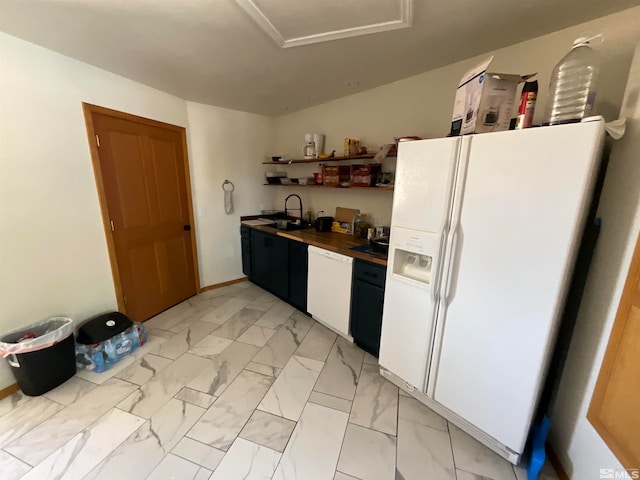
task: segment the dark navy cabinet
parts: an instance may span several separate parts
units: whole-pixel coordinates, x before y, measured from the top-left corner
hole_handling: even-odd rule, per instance
[[[242,265],[243,271],[252,282],[278,296],[300,310],[306,312],[307,296],[307,273],[308,267],[307,244],[241,225]]]
[[[307,285],[308,263],[308,246],[306,243],[288,240],[288,281],[289,289],[288,296],[289,302],[298,309],[306,312],[307,306]]]
[[[277,295],[284,298],[288,298],[288,240],[284,238],[265,232],[254,230],[251,235],[251,241],[252,277],[250,277],[255,283]]]
[[[242,266],[242,270],[245,275],[250,278],[253,276],[252,270],[251,268],[252,264],[251,255],[251,230],[248,226],[241,225],[241,244]]]
[[[385,267],[362,260],[356,259],[354,264],[351,305],[351,315],[350,319],[351,333],[357,345],[377,357],[379,353],[384,297],[384,288],[386,272]]]

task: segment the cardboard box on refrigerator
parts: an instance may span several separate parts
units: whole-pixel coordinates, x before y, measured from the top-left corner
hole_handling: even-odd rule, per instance
[[[483,133],[508,130],[510,122],[514,114],[517,85],[534,76],[536,74],[522,75],[487,72],[488,68],[494,56],[492,56],[470,70],[462,78],[457,89],[455,100],[450,134],[454,136],[475,133]]]

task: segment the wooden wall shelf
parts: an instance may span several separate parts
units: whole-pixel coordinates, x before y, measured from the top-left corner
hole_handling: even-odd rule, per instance
[[[394,191],[394,185],[383,187],[376,187],[354,186],[347,187],[335,186],[329,186],[312,184],[304,185],[292,183],[290,184],[263,184],[266,186],[275,187],[279,186],[286,187],[316,188],[336,189],[343,190],[365,190],[388,191]]]
[[[374,152],[369,154],[362,155],[343,157],[345,156],[339,157],[339,156],[327,158],[301,159],[296,159],[277,161],[267,161],[261,163],[267,165],[288,165],[292,164],[315,163],[323,163],[345,161],[353,160],[370,159],[374,158],[376,154]]]

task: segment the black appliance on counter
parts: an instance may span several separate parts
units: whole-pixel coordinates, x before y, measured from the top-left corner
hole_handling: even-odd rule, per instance
[[[319,216],[316,221],[316,227],[315,227],[317,232],[330,232],[331,230],[332,224],[334,219],[330,216]]]

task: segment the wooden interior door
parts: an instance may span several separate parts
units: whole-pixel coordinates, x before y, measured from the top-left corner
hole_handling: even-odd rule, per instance
[[[90,109],[91,125],[95,139],[99,170],[96,175],[104,193],[103,217],[106,209],[108,217],[106,229],[113,248],[112,265],[116,287],[127,315],[134,320],[143,321],[195,294],[198,288],[194,254],[195,246],[186,155],[184,129],[141,118],[85,106]]]
[[[627,469],[636,474],[640,468],[640,410],[639,406],[640,396],[640,236],[639,236],[608,345],[588,413],[588,419],[623,465]]]

